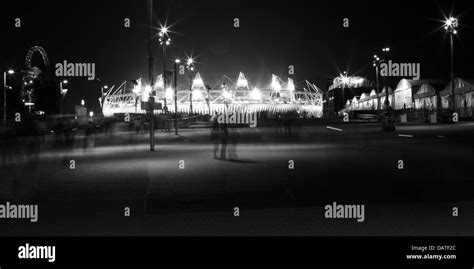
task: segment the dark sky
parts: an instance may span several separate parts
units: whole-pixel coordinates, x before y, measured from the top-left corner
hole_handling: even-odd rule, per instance
[[[198,62],[197,68],[201,73],[206,83],[211,84],[224,73],[236,79],[239,71],[243,71],[252,85],[269,83],[273,72],[286,80],[289,65],[295,65],[294,81],[310,80],[323,90],[328,80],[346,69],[350,75],[358,74],[373,79],[372,55],[388,44],[391,48],[391,56],[394,61],[410,63],[421,63],[421,78],[446,78],[449,74],[449,45],[447,36],[441,28],[443,15],[452,12],[459,17],[461,25],[455,44],[457,73],[459,77],[473,78],[474,46],[472,1],[316,1],[302,0],[280,1],[243,0],[223,1],[194,1],[188,0],[162,1],[154,0],[155,25],[166,20],[172,27],[173,44],[169,50],[168,66],[175,56],[195,55]],[[140,77],[147,78],[147,0],[100,1],[87,0],[83,1],[12,1],[1,4],[2,40],[1,61],[3,68],[22,67],[27,50],[34,45],[41,45],[48,54],[52,66],[61,61],[96,63],[96,76],[110,85]],[[70,108],[82,98],[97,101],[99,85],[84,78],[71,79],[66,105]],[[155,75],[162,71],[162,55],[156,38],[154,42]],[[22,19],[22,26],[19,30],[13,27],[16,16]],[[131,18],[131,28],[124,28],[124,18]],[[343,18],[349,18],[350,28],[343,28]],[[234,28],[234,18],[240,18],[240,28]]]

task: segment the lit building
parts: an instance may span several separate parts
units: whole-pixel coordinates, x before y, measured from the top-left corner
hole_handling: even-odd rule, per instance
[[[362,77],[342,77],[340,76],[333,79],[331,86],[330,84],[327,91],[324,95],[325,115],[331,117],[340,114],[342,110],[349,109],[353,106],[354,107],[358,107],[358,105],[355,101],[359,99],[363,93],[369,93],[373,90],[375,90],[375,83],[372,82]]]
[[[241,71],[236,81],[225,75],[217,81],[213,81],[212,87],[205,84],[205,76],[196,73],[191,86],[178,84],[177,95],[177,112],[182,113],[191,113],[190,87],[192,91],[192,114],[207,114],[232,110],[237,110],[249,112],[285,112],[296,111],[307,117],[322,117],[323,100],[322,90],[306,80],[304,86],[298,87],[290,77],[286,82],[274,74],[264,87],[253,87]],[[140,103],[147,100],[151,93],[155,95],[155,102],[163,102],[167,99],[168,111],[174,112],[174,89],[170,87],[164,91],[159,75],[152,91],[151,86],[143,85],[141,79],[137,80],[133,90],[128,89],[125,82],[109,91],[105,97],[102,108],[104,116],[113,116],[114,114],[129,113],[146,114]],[[163,110],[157,110],[153,113],[163,113]]]

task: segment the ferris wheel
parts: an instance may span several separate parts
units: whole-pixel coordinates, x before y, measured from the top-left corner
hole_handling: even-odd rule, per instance
[[[32,63],[31,65],[32,58],[35,52],[39,52],[42,57],[43,62],[46,69],[50,68],[49,67],[49,60],[45,50],[42,47],[38,46],[32,46],[28,51],[25,60],[25,68],[26,66],[27,70],[31,70],[32,68]]]

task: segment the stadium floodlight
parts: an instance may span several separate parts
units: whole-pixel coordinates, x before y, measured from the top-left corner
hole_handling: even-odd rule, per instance
[[[250,93],[250,99],[255,100],[261,100],[262,96],[261,92],[256,86]]]
[[[291,92],[295,91],[295,88],[293,80],[290,78],[288,78],[287,90]]]
[[[166,90],[165,94],[165,98],[169,100],[173,99],[174,97],[174,89],[173,89],[170,87],[169,86]]]
[[[199,88],[204,88],[204,83],[199,73],[200,72],[198,72],[195,77],[192,84],[192,89]]]
[[[272,75],[272,79],[271,86],[273,90],[277,92],[281,91],[281,87],[278,76],[277,76],[273,74]]]
[[[248,88],[248,83],[247,79],[246,79],[244,74],[241,72],[240,71],[239,76],[237,82],[237,88]]]

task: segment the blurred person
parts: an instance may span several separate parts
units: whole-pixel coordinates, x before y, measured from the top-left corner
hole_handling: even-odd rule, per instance
[[[229,161],[230,160],[236,161],[240,159],[239,158],[237,154],[237,146],[239,139],[239,133],[238,128],[231,128],[232,131],[228,131],[229,137],[228,157]]]
[[[212,123],[211,136],[211,140],[213,144],[213,159],[218,159],[217,153],[219,149],[219,139],[220,141],[219,125],[217,119],[218,119],[217,112],[215,112],[213,116],[212,116],[210,120]]]
[[[221,136],[221,147],[220,160],[226,160],[227,148],[229,137],[228,127],[226,123],[225,123],[221,125],[221,131],[222,129]]]

